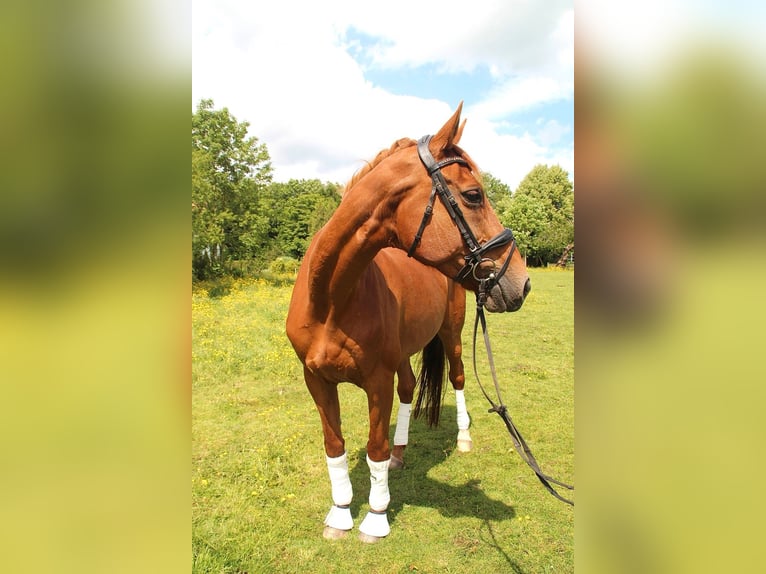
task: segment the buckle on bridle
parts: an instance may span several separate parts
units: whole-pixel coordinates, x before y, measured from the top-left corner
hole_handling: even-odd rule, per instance
[[[471,268],[472,275],[475,280],[480,283],[485,280],[493,281],[496,279],[497,265],[495,261],[489,258],[483,258],[476,263]],[[478,277],[476,273],[477,269],[480,269],[483,262],[489,262],[492,266],[492,271],[485,277]]]

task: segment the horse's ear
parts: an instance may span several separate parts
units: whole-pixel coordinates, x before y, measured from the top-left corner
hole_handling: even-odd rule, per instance
[[[462,128],[459,127],[460,118],[463,102],[461,101],[456,111],[452,116],[433,137],[431,141],[431,150],[435,156],[451,146],[456,144],[462,134]]]
[[[458,144],[460,140],[467,121],[468,120],[464,119],[463,120],[458,129],[456,135],[453,140],[452,144],[456,145]]]

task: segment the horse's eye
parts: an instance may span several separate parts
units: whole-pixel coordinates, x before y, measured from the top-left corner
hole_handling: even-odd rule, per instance
[[[481,205],[483,200],[483,196],[480,190],[476,189],[471,189],[460,193],[467,204],[476,206]]]

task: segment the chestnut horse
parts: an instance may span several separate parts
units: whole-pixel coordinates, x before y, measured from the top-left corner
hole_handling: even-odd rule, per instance
[[[325,538],[340,538],[354,527],[350,509],[352,491],[343,436],[337,384],[350,381],[367,393],[369,413],[367,460],[371,475],[368,513],[360,526],[360,539],[373,543],[391,532],[386,514],[390,498],[388,486],[388,465],[401,466],[416,379],[409,363],[410,357],[423,350],[423,364],[415,415],[425,412],[430,424],[436,424],[441,406],[445,355],[449,362],[449,379],[458,392],[459,426],[468,429],[462,392],[464,380],[460,338],[465,314],[465,289],[479,292],[489,312],[517,311],[530,288],[529,278],[510,231],[501,225],[484,194],[478,168],[458,145],[465,123],[459,125],[462,104],[435,136],[416,141],[401,138],[353,176],[334,215],[314,237],[306,253],[296,279],[286,323],[286,332],[304,367],[304,379],[320,415],[333,504],[325,520]],[[399,413],[393,453],[388,442],[396,373],[398,379]]]

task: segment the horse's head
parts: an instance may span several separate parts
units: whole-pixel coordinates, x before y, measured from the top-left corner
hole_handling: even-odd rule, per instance
[[[456,112],[433,137],[425,137],[418,142],[417,160],[415,179],[400,202],[396,217],[400,244],[411,256],[453,278],[469,290],[483,292],[486,297],[486,309],[492,312],[517,311],[531,287],[523,258],[516,247],[512,233],[500,223],[485,194],[477,166],[458,145],[465,123],[460,124],[461,103]]]

